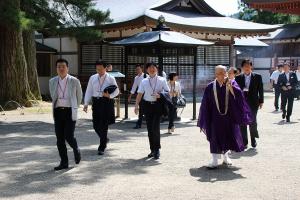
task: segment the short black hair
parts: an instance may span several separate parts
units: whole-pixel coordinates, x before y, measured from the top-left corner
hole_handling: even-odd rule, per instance
[[[283,68],[283,66],[284,65],[280,64],[276,67],[281,68]]]
[[[233,70],[234,74],[237,74],[238,72],[237,68],[235,67],[230,67],[229,70]]]
[[[290,64],[289,63],[285,63],[284,62],[283,67],[286,65],[290,67]]]
[[[103,60],[100,59],[95,62],[95,67],[98,65],[102,65],[105,69],[107,67],[107,63]]]
[[[253,66],[252,61],[249,59],[244,59],[241,64],[241,68],[242,67],[247,64],[250,64],[248,65]]]
[[[142,64],[136,64],[136,66],[134,67],[138,68],[138,67],[142,68]]]
[[[173,81],[174,77],[178,76],[179,75],[175,72],[171,72],[170,74],[169,72],[168,79],[171,81]]]
[[[153,62],[150,62],[146,64],[146,69],[147,69],[152,66],[156,67],[157,68],[158,68],[157,64]]]
[[[241,71],[241,68],[237,67],[239,68],[236,68],[237,72],[241,73],[242,69]]]
[[[68,61],[65,59],[61,58],[57,60],[56,63],[56,67],[58,63],[65,63],[68,68]]]

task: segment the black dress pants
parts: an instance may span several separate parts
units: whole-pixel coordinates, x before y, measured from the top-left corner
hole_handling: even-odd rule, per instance
[[[281,92],[280,86],[279,86],[275,84],[274,85],[275,97],[274,101],[274,105],[275,109],[279,109],[279,100]],[[280,109],[282,109],[282,106],[281,104]],[[282,101],[281,103],[282,104]]]
[[[251,108],[251,110],[253,117],[253,121],[249,126],[251,140],[253,143],[255,140],[255,138],[259,138],[257,127],[257,114],[258,110],[254,108]],[[248,139],[247,128],[248,126],[246,125],[241,125],[240,128],[243,140],[243,142],[245,146],[248,145]]]
[[[139,105],[139,108],[138,121],[136,122],[136,126],[140,126],[139,127],[143,124],[142,123],[144,112],[143,108],[144,104],[143,106],[144,103],[142,99]]]
[[[285,113],[289,118],[292,114],[293,106],[295,94],[294,90],[290,90],[286,91],[282,91],[282,109],[283,113]]]
[[[99,151],[103,151],[106,149],[107,145],[107,138],[109,122],[109,117],[106,112],[106,106],[108,106],[104,98],[95,98],[93,97],[92,111],[93,123],[93,127],[100,139],[100,144],[98,148]]]
[[[177,116],[177,108],[175,106],[171,105],[169,105],[169,109],[168,116],[169,122],[168,129],[172,129],[174,126],[174,121]]]
[[[72,113],[71,108],[55,108],[54,111],[54,118],[55,130],[57,141],[57,146],[61,160],[62,165],[63,164],[68,164],[68,160],[67,149],[65,141],[67,141],[70,146],[72,147],[73,151],[78,151],[78,146],[75,136],[74,138],[74,133],[76,121],[72,121]]]
[[[147,125],[148,135],[150,146],[151,151],[157,151],[161,148],[160,141],[160,127],[161,111],[161,107],[160,103],[156,102],[150,102],[144,101],[144,108],[146,120]]]

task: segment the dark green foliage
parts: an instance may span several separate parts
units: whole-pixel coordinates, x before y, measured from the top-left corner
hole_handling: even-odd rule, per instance
[[[271,24],[287,24],[300,22],[300,16],[286,14],[278,13],[274,13],[267,11],[256,10],[248,7],[246,4],[240,1],[239,2],[239,8],[240,12],[236,15],[237,17],[238,18],[243,20],[250,21],[258,23]]]

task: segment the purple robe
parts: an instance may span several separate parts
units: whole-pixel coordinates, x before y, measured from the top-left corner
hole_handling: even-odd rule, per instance
[[[207,135],[207,139],[210,143],[210,152],[219,154],[224,153],[230,150],[237,152],[243,151],[245,147],[244,146],[242,137],[239,125],[246,124],[250,124],[252,120],[251,110],[245,100],[243,93],[235,81],[232,81],[233,89],[235,96],[233,96],[229,91],[228,111],[226,115],[221,115],[217,109],[217,108],[214,96],[213,87],[214,82],[209,83],[205,90],[200,109],[199,115],[198,122],[197,126]],[[219,104],[219,108],[221,113],[225,113],[225,103],[226,89],[225,85],[220,86],[217,82],[216,87]]]

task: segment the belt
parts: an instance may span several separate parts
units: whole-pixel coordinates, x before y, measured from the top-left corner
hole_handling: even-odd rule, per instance
[[[95,100],[104,99],[104,97],[94,97],[93,95],[92,99]]]
[[[156,104],[158,102],[156,101],[145,101],[146,103],[151,104]]]
[[[54,109],[61,110],[67,110],[72,108],[70,107],[57,107]]]

